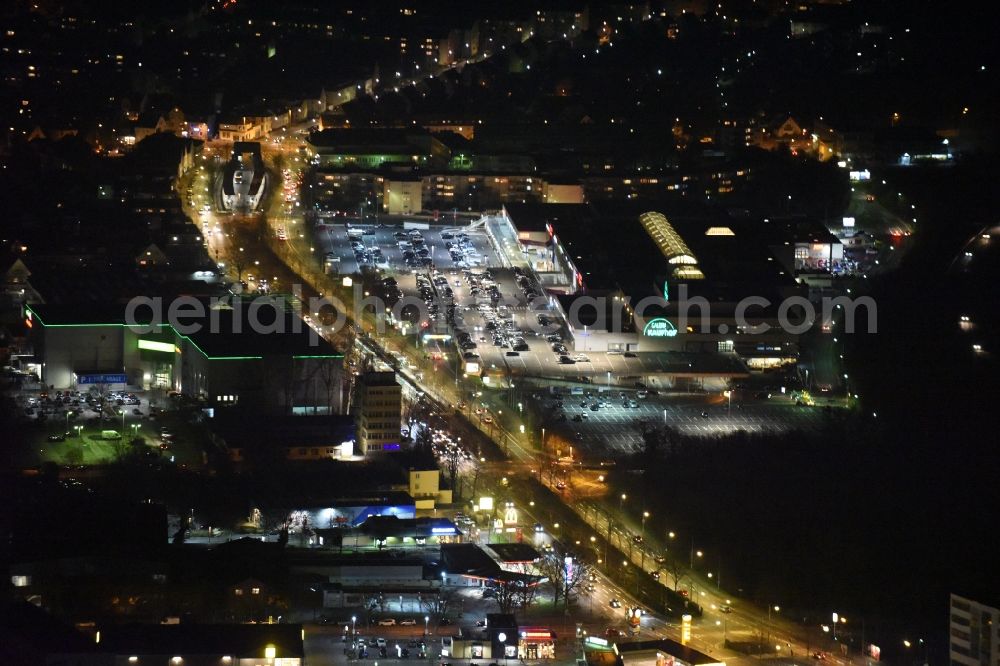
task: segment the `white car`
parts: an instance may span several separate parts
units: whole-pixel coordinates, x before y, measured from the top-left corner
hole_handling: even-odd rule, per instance
[[[415,626],[416,624],[416,620],[411,618],[407,619],[404,619],[399,622],[400,627],[401,626]]]
[[[378,620],[378,626],[394,626],[397,624],[395,619],[391,618],[385,618]]]

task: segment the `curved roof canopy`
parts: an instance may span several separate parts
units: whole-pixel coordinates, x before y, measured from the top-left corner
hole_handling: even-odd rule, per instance
[[[676,277],[682,276],[688,279],[700,279],[704,277],[697,267],[698,260],[693,253],[665,216],[658,212],[643,212],[639,217],[640,222],[648,234],[657,245],[669,264],[679,267],[674,272]]]

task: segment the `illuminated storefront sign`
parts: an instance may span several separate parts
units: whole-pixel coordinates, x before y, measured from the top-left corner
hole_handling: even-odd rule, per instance
[[[138,348],[145,350],[172,353],[176,351],[176,346],[172,343],[161,342],[150,340],[138,339]]]
[[[77,376],[77,384],[123,384],[127,383],[127,374],[87,374]]]
[[[691,630],[692,616],[689,614],[682,615],[681,640],[682,644],[687,644],[691,638]]]
[[[647,322],[643,330],[643,335],[649,337],[675,337],[678,332],[673,323],[664,318],[656,318]]]

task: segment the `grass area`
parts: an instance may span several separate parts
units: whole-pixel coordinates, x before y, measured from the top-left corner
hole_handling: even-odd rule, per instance
[[[173,456],[176,464],[199,465],[202,460],[201,449],[197,444],[200,440],[198,429],[176,417],[167,415],[156,421],[126,421],[124,432],[120,421],[110,420],[101,424],[98,420],[79,423],[70,422],[68,430],[61,420],[39,427],[32,432],[31,454],[24,464],[36,464],[50,462],[62,465],[100,465],[114,462],[136,449],[129,443],[137,436],[145,441],[145,448],[154,455],[166,458]],[[174,435],[169,449],[161,452],[160,447],[160,427],[167,427]],[[102,430],[114,430],[123,436],[119,439],[109,440],[102,437]],[[48,442],[49,435],[69,432],[64,441]],[[75,428],[83,426],[79,433]]]

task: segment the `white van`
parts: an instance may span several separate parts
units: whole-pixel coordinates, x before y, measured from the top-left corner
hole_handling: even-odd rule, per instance
[[[101,434],[101,439],[106,440],[114,440],[121,439],[121,436],[119,432],[114,430],[103,430]]]

